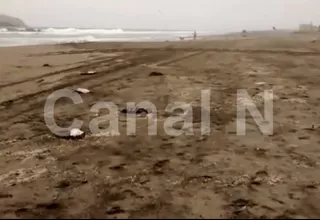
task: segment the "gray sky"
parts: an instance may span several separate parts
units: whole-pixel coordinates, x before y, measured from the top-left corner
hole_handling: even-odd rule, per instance
[[[0,13],[16,16],[22,19],[30,26],[77,27],[132,28],[180,29],[195,29],[210,30],[219,32],[232,31],[259,29],[269,29],[275,26],[278,28],[293,28],[297,27],[299,23],[307,23],[312,22],[320,26],[320,0],[0,0]]]

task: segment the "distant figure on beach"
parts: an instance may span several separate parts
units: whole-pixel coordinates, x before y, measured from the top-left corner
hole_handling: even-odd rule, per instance
[[[247,37],[247,31],[244,29],[242,32],[242,37]]]
[[[276,27],[273,27],[273,30],[276,31]]]
[[[195,30],[193,34],[193,39],[196,40],[197,38],[197,32]]]

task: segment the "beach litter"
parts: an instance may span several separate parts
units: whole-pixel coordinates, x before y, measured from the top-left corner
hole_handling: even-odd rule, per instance
[[[80,75],[93,75],[97,74],[97,72],[92,70],[90,71],[80,73]]]
[[[266,84],[266,82],[256,82],[255,85],[261,86]]]
[[[51,67],[51,65],[47,63],[43,64],[43,67]]]
[[[152,72],[148,75],[151,77],[152,76],[163,76],[164,74],[160,72]]]
[[[78,88],[74,90],[76,92],[80,94],[85,94],[90,93],[90,90],[83,88]]]

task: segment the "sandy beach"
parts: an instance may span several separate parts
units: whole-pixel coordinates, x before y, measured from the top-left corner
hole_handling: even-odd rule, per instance
[[[143,43],[91,43],[0,48],[0,217],[5,218],[233,218],[316,218],[320,216],[320,177],[319,172],[320,144],[320,39],[317,35],[288,33],[280,35],[259,34],[245,38],[235,36],[208,37],[198,41]],[[130,136],[125,135],[125,124],[120,122],[120,136],[110,137],[94,137],[89,134],[89,121],[96,117],[89,109],[98,101],[110,101],[123,108],[127,102],[140,102],[146,100],[150,101],[158,107],[158,136],[148,136],[144,118],[137,121],[139,128],[136,135]],[[164,133],[163,122],[168,116],[164,111],[167,104],[175,101],[191,103],[196,109],[200,104],[201,90],[211,90],[211,122],[212,134],[208,136],[199,136],[199,122],[192,124],[196,135],[173,137]],[[266,89],[272,89],[274,93],[274,135],[264,136],[248,113],[247,119],[247,135],[238,137],[236,123],[237,89],[246,89],[262,113],[264,104],[260,94]],[[55,107],[55,119],[60,126],[69,126],[74,118],[84,120],[83,129],[88,135],[81,140],[64,140],[53,135],[44,123],[44,105],[47,98],[52,92],[66,88],[88,88],[92,93],[82,94],[83,104],[74,105],[67,99],[58,100]],[[80,75],[88,71],[96,71],[95,75]],[[152,72],[161,72],[162,76],[148,76]]]

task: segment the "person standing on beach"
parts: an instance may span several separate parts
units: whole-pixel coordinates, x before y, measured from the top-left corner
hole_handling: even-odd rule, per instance
[[[197,32],[195,30],[193,34],[193,39],[196,40],[197,38]]]

